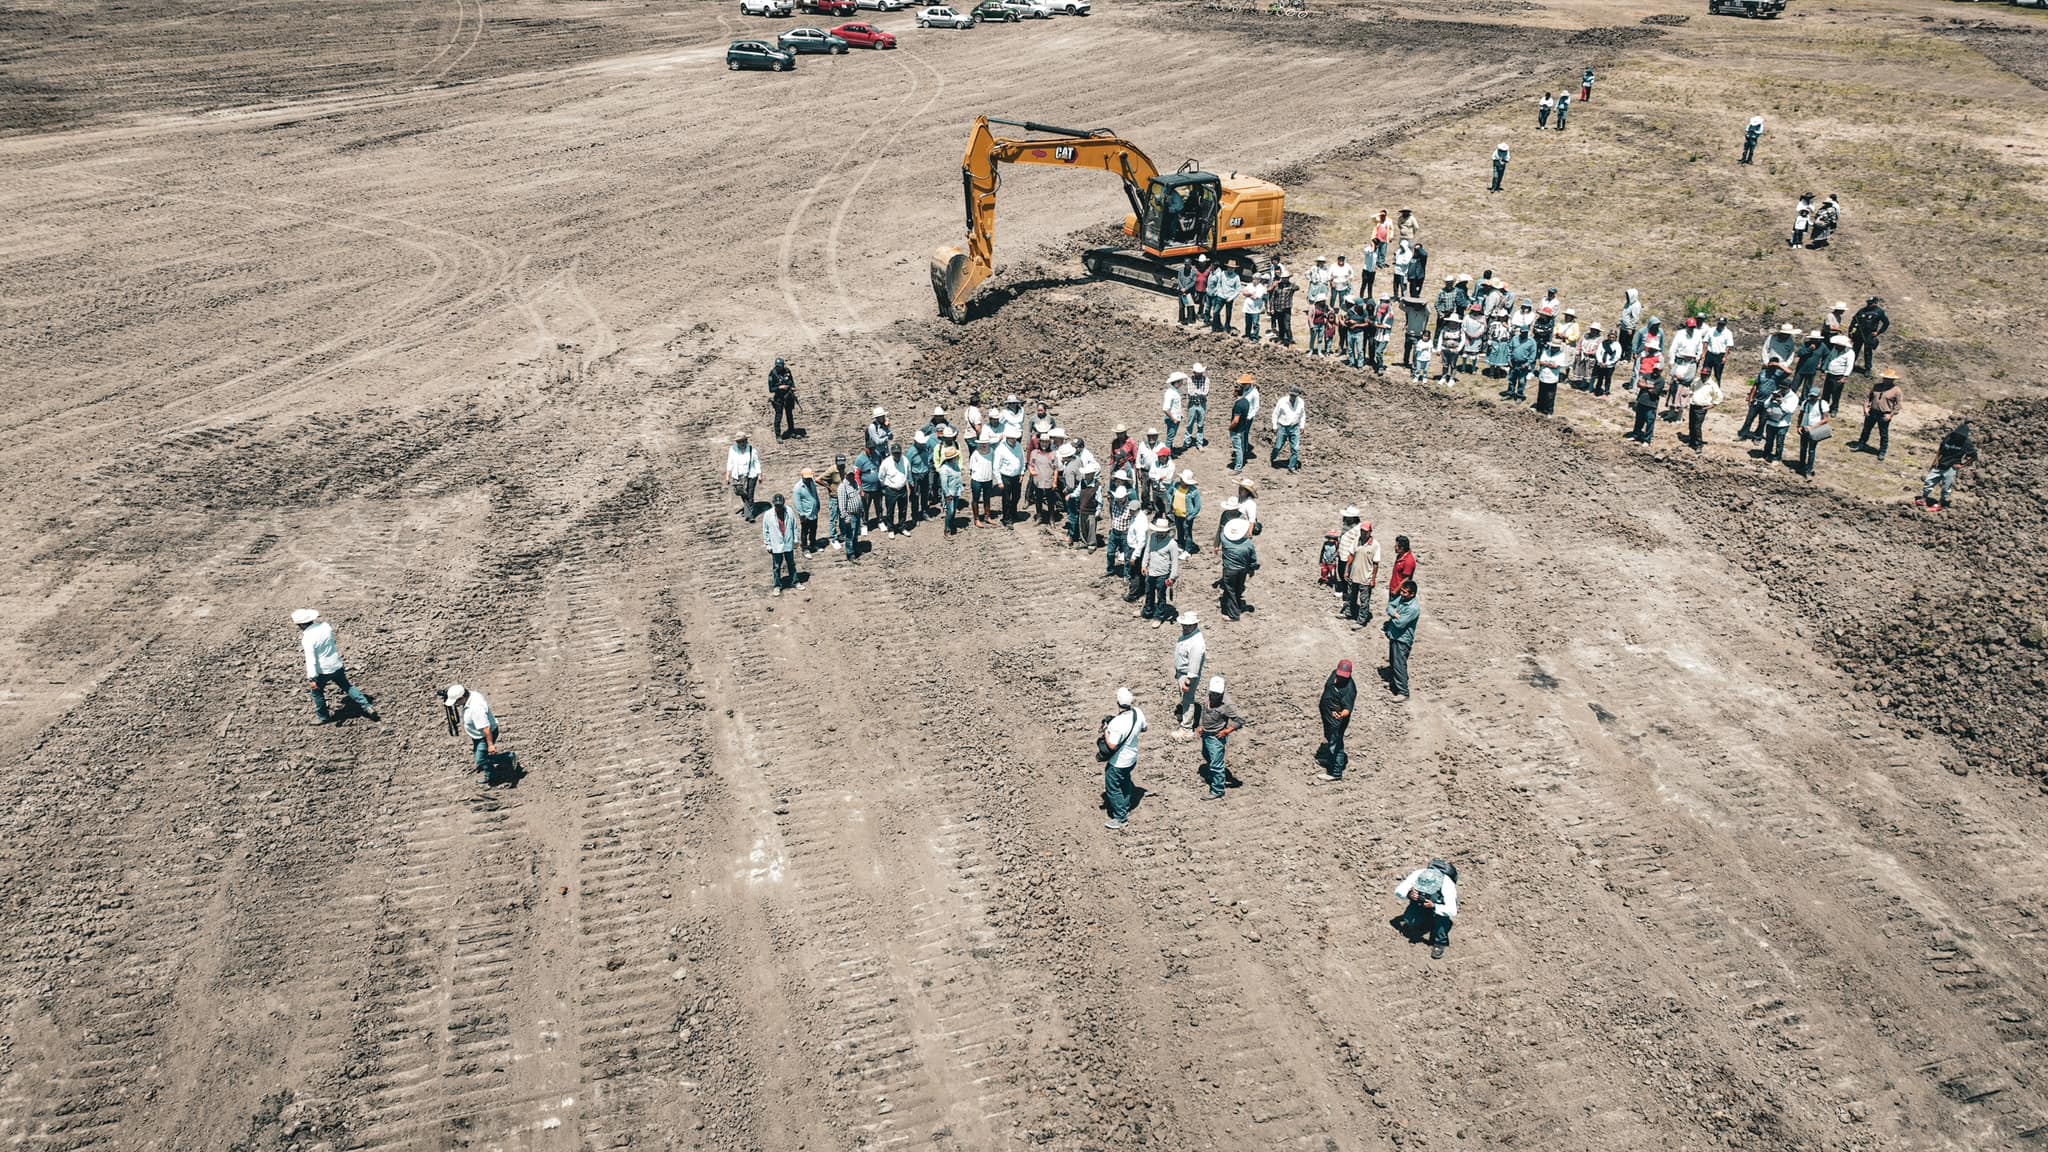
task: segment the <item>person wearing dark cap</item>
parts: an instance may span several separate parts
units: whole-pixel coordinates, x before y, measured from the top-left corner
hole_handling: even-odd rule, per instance
[[[1849,335],[1852,341],[1854,361],[1853,370],[1869,376],[1874,370],[1874,360],[1881,338],[1889,327],[1889,320],[1880,297],[1869,297],[1865,306],[1857,311],[1849,323]]]
[[[1323,740],[1315,754],[1316,761],[1324,770],[1315,778],[1322,782],[1336,782],[1342,779],[1348,763],[1348,755],[1344,748],[1344,740],[1355,704],[1356,690],[1352,677],[1352,662],[1348,660],[1341,660],[1326,681],[1319,703],[1319,712],[1323,728]]]
[[[796,390],[792,372],[788,368],[783,358],[777,357],[769,374],[768,387],[771,402],[774,434],[778,440],[795,434],[794,412],[797,405]]]

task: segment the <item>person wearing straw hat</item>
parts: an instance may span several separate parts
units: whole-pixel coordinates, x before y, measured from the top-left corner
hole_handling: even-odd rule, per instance
[[[330,623],[320,619],[317,609],[301,608],[291,612],[292,623],[298,628],[306,669],[306,684],[316,710],[316,725],[326,725],[333,721],[326,698],[326,689],[330,684],[342,691],[350,703],[365,716],[374,721],[381,717],[364,693],[350,681]]]
[[[1341,781],[1348,764],[1348,755],[1344,747],[1344,741],[1355,707],[1356,691],[1351,660],[1340,660],[1326,682],[1320,698],[1318,710],[1324,737],[1313,758],[1323,769],[1314,779],[1324,783]]]
[[[739,503],[738,513],[750,523],[755,519],[755,492],[761,472],[761,462],[758,452],[751,445],[747,434],[743,431],[734,434],[732,446],[729,450],[726,468],[726,476]]]
[[[818,550],[818,522],[823,502],[814,471],[805,467],[793,488],[790,502],[795,512],[799,526],[799,547],[806,555]]]
[[[458,732],[471,742],[474,768],[485,772],[492,760],[499,755],[500,725],[484,695],[456,683],[449,686],[442,698],[445,718],[452,734]]]
[[[1005,528],[1012,528],[1021,515],[1020,506],[1026,464],[1021,429],[1013,426],[1003,428],[1001,441],[994,450],[994,471],[1001,491],[1002,505],[1000,521]]]
[[[1222,800],[1226,795],[1226,788],[1231,778],[1226,762],[1228,738],[1244,726],[1244,720],[1227,696],[1225,678],[1219,674],[1211,678],[1207,686],[1207,697],[1202,712],[1200,726],[1203,750],[1203,775],[1209,789],[1205,799]]]
[[[1137,798],[1131,775],[1136,763],[1140,735],[1148,728],[1143,712],[1136,707],[1133,694],[1128,687],[1119,687],[1116,698],[1119,711],[1114,716],[1105,718],[1098,734],[1098,756],[1105,762],[1105,800],[1108,817],[1104,828],[1113,831],[1124,829]]]
[[[837,520],[835,527],[836,545],[842,547],[848,563],[857,561],[860,549],[860,538],[865,528],[868,497],[863,489],[858,472],[842,468],[840,482],[836,488]]]
[[[1889,449],[1889,426],[1902,405],[1903,395],[1896,372],[1887,369],[1871,385],[1866,400],[1866,412],[1860,435],[1850,448],[1859,452],[1874,452],[1882,462]],[[1868,442],[1873,429],[1879,433],[1879,446],[1873,450]]]
[[[1180,700],[1175,713],[1181,739],[1191,738],[1199,725],[1202,678],[1206,667],[1206,638],[1200,628],[1197,613],[1184,610],[1177,618],[1181,628],[1181,636],[1175,647],[1173,661],[1175,682],[1180,694]]]
[[[1144,577],[1145,601],[1138,615],[1152,620],[1155,628],[1176,617],[1172,597],[1173,588],[1180,574],[1183,553],[1175,541],[1173,523],[1164,515],[1151,523],[1140,562]]]
[[[1199,551],[1194,538],[1194,526],[1202,507],[1202,496],[1192,470],[1183,470],[1170,491],[1166,503],[1166,510],[1172,517],[1177,541],[1182,551],[1193,554]]]
[[[949,537],[956,535],[958,530],[957,517],[965,490],[959,459],[960,453],[956,446],[949,444],[941,451],[937,475],[943,519],[944,534]]]
[[[986,524],[992,513],[993,495],[996,484],[993,455],[1000,437],[992,427],[985,427],[969,446],[968,473],[971,513],[970,524],[977,526]]]
[[[1224,525],[1221,532],[1222,576],[1218,583],[1221,592],[1220,611],[1234,623],[1248,607],[1245,598],[1247,580],[1260,568],[1256,547],[1251,538],[1251,522],[1240,516]]]

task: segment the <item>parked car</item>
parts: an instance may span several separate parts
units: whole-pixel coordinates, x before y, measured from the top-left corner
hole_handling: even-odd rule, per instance
[[[972,12],[960,12],[949,6],[933,6],[922,9],[917,13],[916,22],[919,28],[933,28],[942,27],[958,29],[968,29],[975,26],[976,20]]]
[[[831,34],[852,46],[876,49],[894,49],[898,44],[894,35],[866,23],[847,23],[832,29]]]
[[[778,47],[784,51],[795,54],[846,54],[849,46],[847,42],[820,29],[812,27],[801,27],[784,32],[778,39]]]
[[[785,18],[794,14],[793,0],[740,0],[740,10],[743,15],[756,15],[777,18]]]
[[[980,22],[1015,22],[1021,19],[1021,15],[1010,7],[1005,0],[982,0],[984,1],[973,9],[973,15]]]
[[[1088,0],[1044,0],[1052,12],[1060,14],[1085,16],[1090,14],[1091,4]]]
[[[1018,19],[1050,19],[1054,11],[1045,0],[999,0],[1001,6],[1007,9]]]
[[[1782,14],[1786,6],[1786,0],[1709,0],[1709,14],[1726,14],[1758,18],[1776,18]]]
[[[897,11],[910,7],[912,0],[856,0],[859,8],[886,12]]]
[[[726,59],[729,70],[757,70],[786,71],[794,69],[796,62],[794,53],[780,49],[770,42],[759,40],[741,40],[730,43]]]
[[[854,16],[858,10],[857,0],[796,0],[796,6],[799,11],[837,17]]]

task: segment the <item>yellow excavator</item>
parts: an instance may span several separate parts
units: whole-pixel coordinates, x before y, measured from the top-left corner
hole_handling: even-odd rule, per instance
[[[1138,248],[1093,248],[1082,257],[1089,274],[1174,293],[1178,265],[1197,256],[1246,251],[1276,245],[1281,239],[1284,194],[1281,187],[1260,179],[1198,171],[1189,160],[1175,173],[1163,175],[1139,147],[1105,129],[1086,131],[984,117],[977,118],[963,161],[967,247],[942,247],[933,254],[930,275],[940,314],[964,323],[971,298],[993,272],[993,238],[1000,165],[1021,164],[1108,171],[1121,178],[1131,209],[1123,231],[1140,242]],[[1035,136],[1015,139],[995,136],[991,124],[1020,129]]]

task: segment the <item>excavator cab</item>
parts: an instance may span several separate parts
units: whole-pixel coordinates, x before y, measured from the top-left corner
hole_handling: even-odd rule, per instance
[[[1157,257],[1189,254],[1209,250],[1215,243],[1215,228],[1222,196],[1221,181],[1216,175],[1202,172],[1183,172],[1153,177],[1147,190],[1146,209],[1139,239],[1148,254]]]

